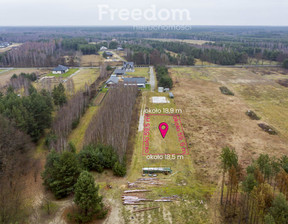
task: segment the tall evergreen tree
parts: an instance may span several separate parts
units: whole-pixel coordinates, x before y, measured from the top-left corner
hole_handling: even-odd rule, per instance
[[[223,193],[224,189],[225,175],[226,173],[232,166],[237,167],[238,165],[238,157],[234,150],[230,150],[230,148],[228,147],[226,147],[222,149],[222,152],[220,156],[221,160],[221,164],[223,172],[222,174],[223,176],[222,182],[221,195],[221,206],[223,203]]]
[[[59,154],[53,151],[47,156],[47,161],[45,166],[45,170],[42,175],[42,177],[44,180],[44,185],[53,192],[56,198],[62,198],[71,194],[74,190],[74,186],[81,171],[77,158],[75,153],[66,151],[59,156]]]
[[[60,107],[64,105],[67,101],[66,95],[65,93],[65,89],[62,83],[61,82],[58,86],[54,86],[52,93],[53,98],[54,102],[54,104],[60,106]]]
[[[276,196],[269,211],[274,220],[276,224],[288,224],[288,203],[284,195],[280,193],[280,194]]]
[[[99,187],[100,186],[95,186],[95,182],[93,176],[87,171],[83,171],[80,175],[75,186],[75,198],[74,200],[77,205],[80,209],[80,215],[77,217],[83,222],[87,222],[91,220],[93,215],[97,213],[102,210],[103,206],[102,201],[102,197],[98,195]]]

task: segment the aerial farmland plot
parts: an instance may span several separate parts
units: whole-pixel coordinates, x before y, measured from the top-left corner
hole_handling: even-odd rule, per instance
[[[170,103],[160,104],[156,104],[151,101],[151,97],[156,96],[168,97],[168,93],[143,92],[142,103],[149,112],[145,113],[144,130],[139,132],[136,137],[136,142],[131,164],[127,178],[129,182],[136,185],[141,188],[147,189],[150,191],[141,194],[141,196],[150,200],[143,205],[137,205],[137,209],[141,210],[147,207],[156,208],[149,212],[133,213],[133,205],[125,205],[123,208],[125,223],[134,223],[151,222],[156,221],[160,223],[213,223],[211,219],[207,205],[207,200],[212,194],[215,186],[208,184],[205,186],[195,179],[195,171],[193,163],[193,158],[185,149],[191,147],[186,145],[185,130],[181,128],[181,123],[182,115],[187,112],[177,109],[174,100],[169,99]],[[148,176],[142,177],[142,167],[170,167],[173,173],[168,175],[160,174],[153,181],[147,181]],[[168,124],[169,128],[165,137],[161,136],[158,125],[164,122]],[[145,151],[145,137],[149,136],[149,152]],[[168,199],[168,202],[163,202],[164,198]],[[130,190],[126,186],[124,190]],[[149,127],[149,132],[146,128]]]
[[[197,173],[201,173],[202,179],[216,184],[219,177],[219,163],[215,162],[215,158],[219,157],[221,148],[227,145],[234,148],[239,155],[239,159],[245,164],[253,158],[257,157],[261,153],[267,153],[273,156],[284,154],[287,143],[287,139],[283,138],[287,135],[288,126],[287,125],[288,105],[285,99],[287,99],[287,89],[281,86],[274,81],[266,78],[259,74],[254,73],[247,69],[213,68],[184,68],[174,68],[169,70],[176,84],[173,91],[175,98],[174,102],[176,106],[186,112],[182,114],[181,119],[184,131],[187,136],[187,142],[189,150],[193,157]],[[279,135],[269,135],[258,127],[258,122],[263,122],[272,125],[275,129],[279,131]],[[253,121],[249,119],[245,112],[250,109],[254,110],[261,117],[262,121]],[[221,94],[219,87],[225,85],[235,93],[235,96],[228,96]]]
[[[29,68],[22,68],[20,69],[14,69],[4,70],[0,70],[0,85],[5,85],[10,79],[14,74],[19,75],[21,73],[32,73],[41,74],[45,74],[49,73],[49,70],[45,69]]]
[[[90,85],[97,79],[100,73],[100,70],[97,68],[81,68],[78,73],[74,76],[72,78],[75,86],[75,90],[77,91],[81,89],[84,89],[85,85],[85,84]]]

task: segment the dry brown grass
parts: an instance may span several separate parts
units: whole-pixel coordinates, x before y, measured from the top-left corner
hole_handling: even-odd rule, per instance
[[[188,144],[193,155],[197,173],[199,177],[204,178],[209,182],[215,182],[219,181],[220,163],[219,157],[222,147],[229,146],[235,149],[239,156],[239,160],[244,166],[251,162],[251,158],[255,158],[261,153],[267,153],[271,155],[279,156],[287,152],[287,140],[279,136],[271,136],[261,130],[257,124],[259,122],[250,120],[244,113],[249,109],[254,109],[255,104],[249,103],[249,99],[243,98],[245,90],[241,92],[239,88],[243,88],[249,86],[259,85],[260,90],[262,85],[274,86],[274,82],[264,79],[259,75],[251,72],[245,69],[214,69],[216,68],[202,69],[206,72],[211,81],[202,79],[197,74],[203,70],[194,68],[190,70],[190,77],[187,70],[182,74],[173,69],[171,73],[173,77],[177,82],[173,90],[176,106],[184,111],[182,116],[182,120],[184,131],[187,137]],[[267,113],[266,107],[271,109],[271,104],[263,99],[262,104],[263,108],[257,107],[255,111],[261,115],[267,114],[265,121],[272,122],[272,116]],[[218,88],[224,83],[230,87],[237,95],[231,96],[222,95]],[[252,97],[256,95],[252,92],[248,92],[246,97]],[[287,107],[287,112],[282,110],[288,118],[288,104]],[[279,110],[278,106],[273,108]],[[269,90],[273,91],[273,86]],[[280,87],[281,91],[285,88]],[[263,92],[268,91],[264,89]]]
[[[81,58],[80,66],[85,67],[95,67],[100,66],[104,59],[103,58],[101,55],[83,55]]]
[[[72,77],[75,87],[75,91],[77,91],[81,89],[84,89],[85,85],[85,83],[89,85],[90,84],[91,84],[97,79],[100,74],[100,70],[97,68],[84,68],[86,69],[81,69],[76,75]]]
[[[10,79],[13,75],[14,74],[18,75],[23,72],[24,73],[33,73],[33,72],[40,75],[42,74],[46,74],[50,72],[50,70],[45,69],[29,68],[23,68],[19,69],[16,69],[8,70],[2,73],[0,73],[0,85],[5,85]]]

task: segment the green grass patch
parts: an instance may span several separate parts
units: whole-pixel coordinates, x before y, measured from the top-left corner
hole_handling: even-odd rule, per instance
[[[61,77],[66,78],[73,74],[74,73],[78,70],[80,69],[76,68],[74,69],[69,69],[69,71],[63,74],[53,74],[52,72],[46,75],[46,76],[50,76]]]
[[[151,85],[150,84],[146,84],[145,88],[140,88],[141,90],[150,91],[151,89]]]
[[[150,76],[149,69],[149,67],[136,67],[134,72],[127,72],[125,73],[129,76],[138,77],[145,77],[147,81],[148,79],[149,81]]]
[[[69,136],[68,141],[71,141],[75,146],[78,152],[82,149],[85,135],[86,130],[88,127],[95,113],[97,113],[98,107],[94,106],[90,106],[87,110],[84,115],[80,120],[80,122],[77,127],[73,130]]]
[[[109,88],[103,88],[105,87],[101,88],[101,92],[105,93],[108,92]]]

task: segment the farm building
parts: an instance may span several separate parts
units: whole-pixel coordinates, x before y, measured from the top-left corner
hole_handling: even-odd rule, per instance
[[[118,84],[118,80],[119,81],[117,76],[110,76],[110,78],[106,81],[106,85],[109,86],[115,85]]]
[[[125,70],[121,69],[117,69],[119,68],[115,69],[114,74],[118,76],[126,75],[125,72]]]
[[[146,86],[146,81],[144,77],[133,77],[131,78],[125,78],[123,79],[124,83],[124,85],[136,85],[141,88],[145,88]]]
[[[134,72],[135,71],[134,66],[134,62],[123,62],[123,69],[127,71],[128,72]]]
[[[61,65],[58,65],[57,67],[53,69],[52,73],[55,74],[63,74],[69,71],[69,68],[65,66]]]
[[[158,87],[158,92],[161,93],[165,90],[164,89],[163,87]]]
[[[143,174],[147,174],[158,173],[168,174],[170,173],[171,175],[172,171],[170,167],[154,167],[152,168],[142,168],[142,170]]]

